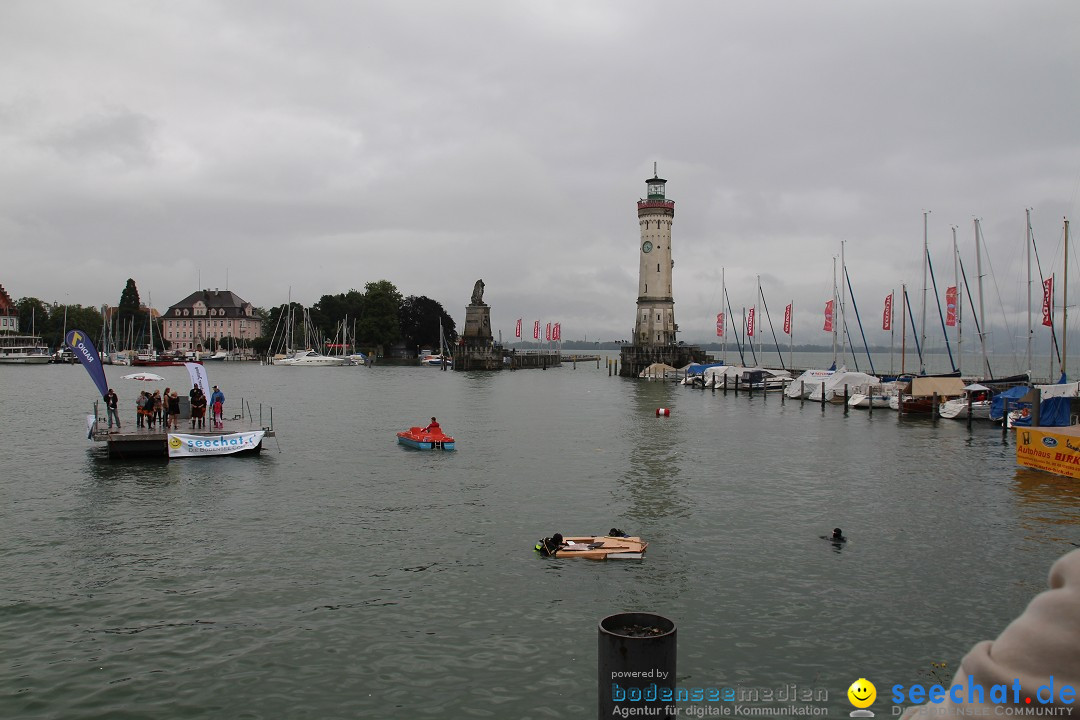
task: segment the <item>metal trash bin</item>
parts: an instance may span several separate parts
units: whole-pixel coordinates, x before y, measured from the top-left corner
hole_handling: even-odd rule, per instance
[[[674,694],[676,680],[677,628],[673,621],[657,614],[642,612],[626,612],[605,617],[598,624],[598,718],[605,719],[614,717],[615,708],[656,708],[648,717],[677,717],[677,711]]]

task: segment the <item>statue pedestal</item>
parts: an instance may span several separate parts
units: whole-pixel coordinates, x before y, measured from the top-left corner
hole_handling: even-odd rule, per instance
[[[461,336],[467,345],[490,345],[493,339],[490,322],[490,307],[485,304],[477,305],[471,304],[466,307],[466,315],[464,327]]]

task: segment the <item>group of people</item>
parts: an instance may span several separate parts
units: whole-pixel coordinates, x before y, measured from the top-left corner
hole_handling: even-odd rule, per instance
[[[164,392],[156,391],[141,391],[136,401],[136,427],[152,429],[160,422],[163,429],[179,429],[179,421],[181,414],[180,400],[177,392],[167,387]],[[190,393],[191,428],[204,428],[206,411],[210,407],[212,414],[212,429],[223,429],[225,395],[215,384],[209,400],[199,385],[194,385]],[[121,427],[118,409],[118,396],[110,387],[103,397],[105,403],[109,426],[112,431],[114,421],[117,429]]]
[[[137,427],[145,427],[152,430],[159,421],[164,429],[172,428],[177,429],[180,413],[180,406],[178,393],[167,387],[164,392],[156,391],[141,391],[136,401],[137,417]]]

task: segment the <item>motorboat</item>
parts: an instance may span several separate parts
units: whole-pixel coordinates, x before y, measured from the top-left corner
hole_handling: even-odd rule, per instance
[[[448,366],[452,366],[452,358],[446,355],[432,354],[426,354],[421,359],[421,364],[423,365],[440,367],[444,365]]]
[[[398,443],[415,449],[426,450],[440,449],[445,450],[455,450],[455,439],[442,432],[441,428],[435,428],[429,431],[424,428],[413,426],[409,430],[397,432]]]
[[[276,364],[282,365],[302,367],[318,367],[341,366],[348,364],[346,358],[341,356],[329,356],[323,355],[312,349],[298,351],[292,356],[279,360],[275,360]]]

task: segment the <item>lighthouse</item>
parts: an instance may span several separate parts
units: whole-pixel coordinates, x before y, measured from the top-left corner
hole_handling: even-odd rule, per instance
[[[675,344],[677,327],[674,320],[674,300],[672,290],[672,269],[674,264],[671,249],[671,228],[674,216],[674,202],[666,198],[666,180],[658,177],[654,169],[654,176],[647,180],[647,196],[636,204],[640,230],[639,267],[639,283],[634,338],[634,344],[645,347],[666,346]]]
[[[675,203],[666,197],[666,180],[659,177],[654,163],[654,176],[646,180],[647,191],[646,198],[637,200],[637,212],[639,227],[639,274],[636,316],[631,344],[622,346],[620,376],[637,377],[640,372],[653,363],[663,363],[680,369],[691,362],[704,362],[705,356],[699,347],[686,345],[677,341],[678,326],[675,321],[672,276],[674,264],[672,253],[672,227]]]

